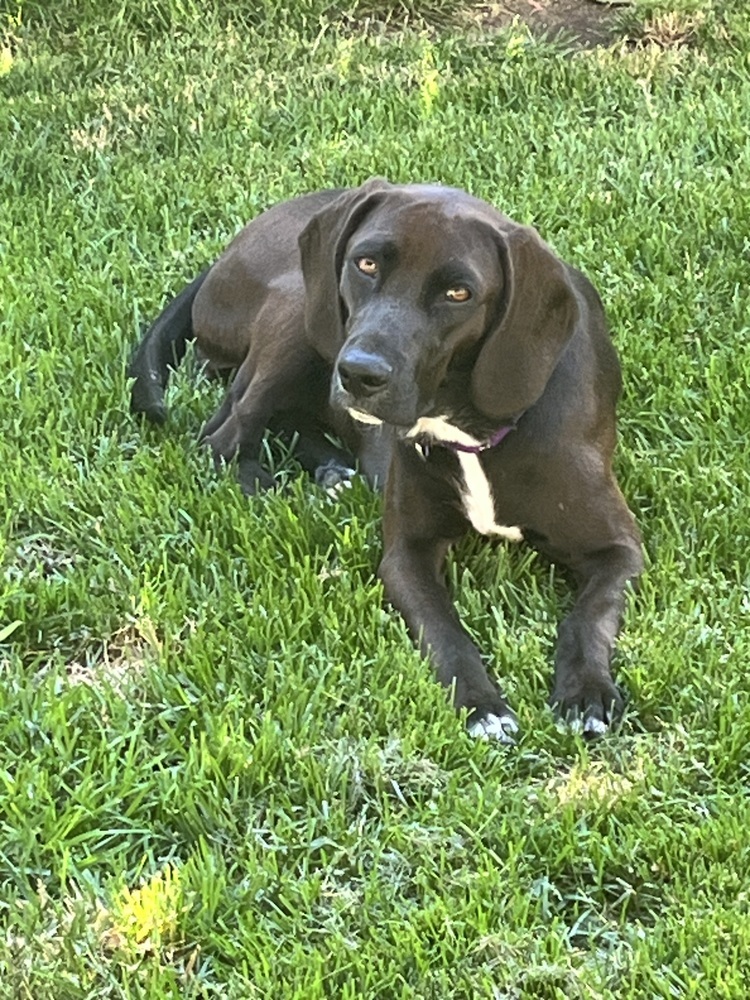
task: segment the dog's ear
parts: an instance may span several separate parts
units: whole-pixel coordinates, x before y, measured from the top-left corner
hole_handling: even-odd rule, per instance
[[[579,321],[579,305],[565,265],[546,245],[532,228],[512,224],[499,232],[499,245],[505,283],[503,307],[496,325],[488,331],[474,367],[472,377],[472,395],[475,406],[488,416],[500,420],[519,415],[539,399]]]
[[[375,178],[357,188],[346,191],[315,215],[300,234],[299,243],[305,288],[305,333],[308,341],[329,363],[334,361],[344,340],[343,326],[345,319],[339,293],[339,283],[344,253],[348,240],[367,214],[392,186],[385,180]]]

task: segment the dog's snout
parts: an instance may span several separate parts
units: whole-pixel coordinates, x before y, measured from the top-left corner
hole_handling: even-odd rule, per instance
[[[384,389],[393,374],[393,367],[382,356],[370,353],[357,348],[347,350],[338,360],[338,373],[343,388],[354,398],[363,398],[372,396]]]

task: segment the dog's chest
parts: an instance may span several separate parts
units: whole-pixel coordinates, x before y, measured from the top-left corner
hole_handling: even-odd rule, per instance
[[[501,537],[509,541],[519,542],[524,538],[520,527],[502,525],[497,522],[494,497],[491,486],[482,466],[479,456],[475,454],[458,452],[457,456],[461,467],[463,481],[460,492],[464,513],[476,531],[482,534]]]
[[[459,485],[459,492],[464,513],[476,531],[484,535],[490,535],[517,542],[524,538],[520,527],[504,525],[497,522],[495,501],[490,483],[482,465],[478,451],[468,451],[455,447],[456,444],[472,449],[478,449],[481,443],[450,422],[447,417],[422,417],[412,428],[407,437],[426,435],[452,449],[461,466],[461,481]]]

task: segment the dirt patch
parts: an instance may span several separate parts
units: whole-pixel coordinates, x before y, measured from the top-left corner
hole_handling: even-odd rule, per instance
[[[554,0],[503,0],[503,2],[483,4],[475,8],[473,19],[483,31],[491,31],[505,27],[518,20],[528,25],[533,34],[537,36],[567,41],[579,48],[589,48],[599,45],[605,45],[624,35],[624,14],[629,5],[628,0]]]

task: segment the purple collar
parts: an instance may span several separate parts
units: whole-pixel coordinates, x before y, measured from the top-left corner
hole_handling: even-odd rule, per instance
[[[516,429],[516,423],[501,426],[489,439],[476,445],[468,445],[454,441],[437,440],[417,443],[417,447],[425,460],[429,455],[432,447],[437,446],[458,453],[478,454],[498,446],[508,434]]]
[[[500,444],[509,433],[516,429],[515,424],[501,426],[488,440],[477,445],[467,445],[457,442],[446,441],[440,442],[440,445],[452,451],[473,454],[477,454],[493,448]]]

